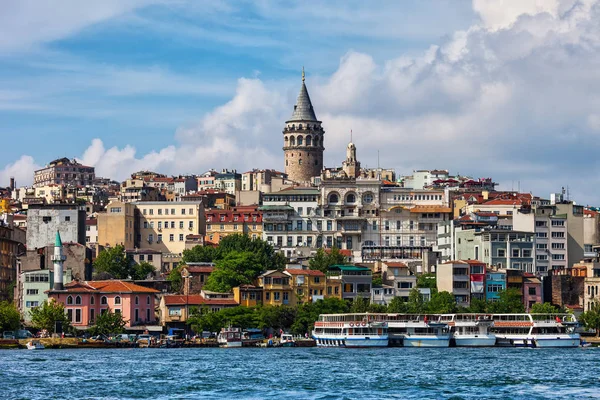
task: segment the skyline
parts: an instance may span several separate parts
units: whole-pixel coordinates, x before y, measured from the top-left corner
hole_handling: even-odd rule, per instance
[[[31,183],[34,170],[63,155],[96,167],[98,175],[120,179],[141,168],[164,173],[201,173],[210,168],[246,170],[255,167],[283,170],[282,128],[289,117],[301,83],[301,67],[306,67],[308,89],[317,115],[325,130],[325,166],[340,166],[352,130],[362,166],[376,167],[378,149],[382,166],[403,175],[415,169],[448,169],[452,173],[494,178],[503,190],[518,186],[544,198],[568,185],[572,199],[581,204],[593,204],[599,192],[587,188],[598,182],[592,142],[600,132],[598,50],[600,46],[599,1],[509,1],[492,3],[477,1],[382,2],[375,10],[360,3],[276,2],[106,2],[83,6],[66,2],[57,10],[49,3],[11,1],[0,23],[0,114],[0,136],[17,139],[18,146],[0,146],[0,186],[8,185],[8,176],[15,176],[19,185]],[[56,16],[43,26],[34,25],[50,13]]]

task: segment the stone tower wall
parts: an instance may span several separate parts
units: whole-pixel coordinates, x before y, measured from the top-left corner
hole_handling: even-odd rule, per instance
[[[320,122],[311,121],[304,124],[299,122],[288,122],[283,132],[284,138],[284,145],[285,171],[289,179],[299,182],[309,182],[312,177],[319,176],[323,168],[323,156],[324,148],[323,144],[324,136],[324,131],[321,126]]]

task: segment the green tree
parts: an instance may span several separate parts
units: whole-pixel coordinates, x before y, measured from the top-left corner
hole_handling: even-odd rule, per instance
[[[217,261],[214,271],[209,276],[204,287],[208,290],[219,292],[228,292],[234,287],[244,284],[251,284],[254,279],[263,272],[263,266],[260,262],[256,254],[249,252],[243,252],[231,251],[224,259]]]
[[[488,303],[484,300],[476,298],[472,298],[470,303],[470,307],[465,310],[465,312],[472,313],[487,313]]]
[[[220,258],[219,249],[211,246],[202,246],[198,245],[190,249],[183,250],[182,261],[183,263],[198,262],[212,262],[215,260]]]
[[[450,293],[446,291],[440,292],[435,292],[431,295],[431,299],[426,305],[427,312],[432,313],[440,314],[455,313],[458,309],[454,296]]]
[[[183,267],[181,264],[171,270],[167,276],[167,281],[169,281],[171,285],[171,290],[174,292],[179,292],[182,288],[182,280],[181,271]]]
[[[366,298],[360,296],[356,296],[358,297],[355,297],[351,304],[350,308],[350,312],[353,313],[363,313],[367,312],[369,305],[369,300]]]
[[[90,329],[90,333],[93,335],[105,335],[122,333],[124,332],[124,328],[127,322],[123,317],[121,313],[115,313],[110,311],[112,310],[108,309],[104,312],[100,313],[96,319],[95,323]]]
[[[11,330],[12,331],[18,329],[20,325],[21,316],[19,312],[15,306],[10,302],[2,301],[4,302],[0,302],[0,332]]]
[[[436,278],[436,274],[430,273],[425,273],[417,276],[417,287],[420,288],[431,288],[433,289],[437,287]]]
[[[319,270],[322,272],[327,273],[328,269],[333,265],[343,265],[346,263],[345,258],[337,247],[334,247],[328,252],[321,248],[318,249],[314,257],[310,259],[309,264],[309,268],[313,270]]]
[[[63,323],[62,324],[63,331],[67,331],[71,329],[70,321],[66,315],[64,305],[58,302],[50,300],[51,301],[45,301],[40,306],[32,308],[30,311],[31,321],[32,326],[40,330],[44,329],[51,333],[55,333],[55,327],[57,322]]]
[[[493,313],[522,313],[526,311],[522,302],[522,297],[521,293],[518,289],[510,288],[499,293],[499,297],[498,301],[488,303],[488,312]]]
[[[407,304],[407,311],[410,313],[418,314],[422,313],[426,310],[425,303],[422,296],[420,292],[417,288],[413,288],[409,294],[409,298]]]
[[[117,246],[103,250],[94,261],[93,265],[95,274],[108,274],[116,279],[125,279],[129,278],[131,261],[127,259],[124,247],[118,244]]]
[[[397,296],[392,299],[388,305],[387,313],[397,313],[399,314],[408,312],[408,306],[406,302],[400,297]]]
[[[282,254],[275,252],[273,246],[260,238],[252,239],[247,235],[239,234],[235,234],[227,236],[220,240],[218,248],[219,258],[223,259],[233,252],[249,252],[255,254],[258,263],[262,266],[263,270],[284,270],[287,259]]]
[[[545,303],[536,303],[531,307],[530,312],[530,313],[539,314],[552,314],[565,313],[565,310],[560,307],[558,307],[548,302],[543,302]]]
[[[151,274],[155,273],[155,267],[151,264],[147,262],[143,262],[141,263],[132,265],[130,272],[131,279],[138,280],[143,280],[147,278]]]
[[[367,312],[372,313],[386,313],[387,311],[387,306],[382,304],[371,303],[368,307],[367,310]]]
[[[596,337],[600,337],[600,302],[594,301],[591,306],[589,310],[581,314],[579,318],[580,322],[588,329],[596,330]]]

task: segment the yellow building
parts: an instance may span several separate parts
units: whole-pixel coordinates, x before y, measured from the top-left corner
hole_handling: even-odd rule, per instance
[[[118,245],[122,245],[127,249],[132,249],[140,246],[136,246],[135,211],[135,206],[130,203],[111,201],[106,208],[106,212],[98,213],[97,221],[98,241],[98,245],[106,247],[113,247]]]
[[[231,210],[211,210],[206,213],[206,235],[205,240],[217,244],[222,238],[232,234],[243,234],[247,235],[253,239],[262,238],[262,214],[256,206],[241,206],[236,207]]]
[[[139,248],[156,250],[164,253],[181,254],[185,248],[186,236],[191,235],[205,235],[205,222],[204,207],[201,201],[195,202],[139,202],[131,203],[137,208],[139,221]]]
[[[290,283],[291,279],[290,275],[280,271],[275,270],[271,270],[266,272],[258,277],[259,286],[263,288],[263,304],[266,305],[276,306],[281,305],[291,305],[291,301],[293,296],[293,291]]]
[[[238,304],[242,306],[249,307],[257,306],[262,304],[263,292],[263,288],[252,285],[241,285],[232,289],[233,291],[234,299]]]
[[[35,192],[34,197],[39,198],[43,198],[47,204],[64,201],[67,197],[66,191],[63,185],[56,184],[47,185],[34,188]]]
[[[291,304],[294,305],[305,302],[312,302],[326,297],[327,291],[326,275],[322,272],[317,270],[289,269],[284,272],[291,277],[291,284],[294,289]]]

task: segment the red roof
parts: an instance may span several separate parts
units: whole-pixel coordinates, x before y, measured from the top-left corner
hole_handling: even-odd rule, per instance
[[[207,299],[200,295],[191,295],[187,296],[183,295],[164,295],[163,298],[166,306],[173,305],[186,305],[184,304],[193,305],[225,305],[236,306],[239,304],[233,299]]]
[[[408,265],[402,262],[385,262],[385,263],[388,267],[397,268],[408,268]]]
[[[188,266],[187,268],[190,273],[211,273],[214,271],[215,267],[213,266]]]
[[[485,205],[522,205],[523,201],[520,199],[492,199],[482,204]]]
[[[326,275],[322,272],[318,270],[314,270],[294,269],[287,269],[284,271],[292,275],[298,275],[319,276],[324,276]]]
[[[76,292],[74,293],[85,292],[112,293],[161,293],[157,290],[145,287],[130,282],[119,280],[106,280],[102,281],[73,281],[65,286],[65,290],[69,292]]]
[[[347,249],[339,249],[339,253],[344,256],[347,257],[351,257],[352,255],[352,251]],[[326,253],[330,253],[331,251],[331,249],[327,248],[325,250]]]
[[[496,214],[492,212],[479,211],[474,213],[474,214],[478,216],[491,217],[497,216]]]

